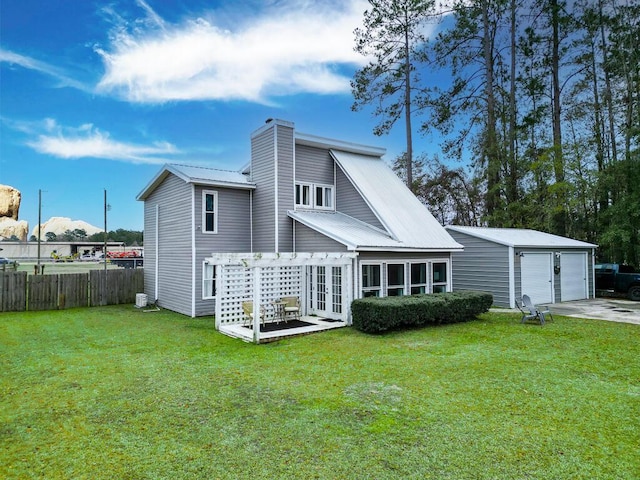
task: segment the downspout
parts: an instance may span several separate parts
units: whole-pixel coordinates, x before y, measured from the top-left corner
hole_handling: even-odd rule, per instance
[[[192,292],[191,313],[191,317],[194,318],[196,311],[195,303],[196,299],[196,262],[197,254],[196,256],[195,222],[195,185],[191,184],[192,197],[191,200],[191,221],[192,225],[191,229],[192,237],[191,241],[192,263]]]
[[[275,203],[274,201],[275,209],[275,223],[274,250],[277,254],[279,251],[279,230],[278,226],[279,220],[279,199],[278,182],[279,178],[278,165],[278,144],[277,123],[274,127],[274,183]]]
[[[591,251],[592,276],[591,278],[590,287],[593,296],[590,298],[594,298],[596,297],[595,280],[595,248],[592,248]]]
[[[509,259],[508,263],[509,283],[509,308],[515,308],[515,265],[514,267],[515,259],[515,248],[509,245],[508,250]]]
[[[159,292],[159,204],[156,204],[155,232],[155,258],[154,273],[155,277],[154,282],[154,302],[157,304]]]
[[[249,190],[250,196],[250,214],[249,212],[250,220],[250,252],[252,253],[254,252],[253,239],[253,190]]]

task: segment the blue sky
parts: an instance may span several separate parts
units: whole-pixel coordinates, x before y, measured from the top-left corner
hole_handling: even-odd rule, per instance
[[[386,159],[391,161],[404,150],[404,128],[400,123],[389,136],[375,137],[371,131],[377,122],[368,111],[352,112],[349,82],[354,73],[366,60],[353,51],[353,30],[360,25],[366,4],[363,0],[174,0],[7,0],[0,3],[0,184],[10,185],[23,193],[19,219],[28,221],[31,233],[38,220],[38,189],[42,190],[42,220],[59,215],[103,227],[103,193],[106,188],[110,207],[108,228],[143,230],[143,206],[134,198],[165,163],[197,164],[236,171],[249,160],[249,135],[270,117],[293,121],[300,132],[388,148]],[[437,145],[415,134],[414,152],[437,152]]]

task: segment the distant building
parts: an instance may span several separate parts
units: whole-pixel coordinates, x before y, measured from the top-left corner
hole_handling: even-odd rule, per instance
[[[104,247],[104,242],[76,241],[58,241],[48,242],[42,241],[40,244],[40,258],[45,261],[54,259],[54,256],[65,257],[70,257],[76,255],[79,257],[85,254],[95,254],[97,251],[101,253]],[[25,242],[21,241],[5,241],[0,242],[0,256],[20,261],[34,261],[38,259],[38,241],[32,241]],[[118,252],[131,249],[134,247],[126,247],[123,242],[112,242],[107,242],[107,251],[113,251]]]

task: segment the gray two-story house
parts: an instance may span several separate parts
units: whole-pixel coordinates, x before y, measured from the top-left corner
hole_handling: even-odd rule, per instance
[[[221,274],[223,254],[251,254],[253,259],[268,255],[284,269],[291,259],[307,258],[306,263],[297,261],[302,273],[281,282],[291,284],[286,287],[301,298],[303,313],[338,318],[348,323],[350,299],[372,295],[385,296],[451,291],[451,255],[462,248],[383,161],[384,149],[325,138],[297,132],[291,122],[271,118],[251,135],[251,158],[249,164],[239,172],[170,164],[164,166],[137,197],[144,202],[145,262],[145,293],[160,306],[192,317],[216,314],[216,303],[224,293],[232,290],[230,276]],[[324,266],[322,251],[335,260],[332,266]],[[344,263],[335,263],[342,254]]]

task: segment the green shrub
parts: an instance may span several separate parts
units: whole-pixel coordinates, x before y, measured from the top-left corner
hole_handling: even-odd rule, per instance
[[[487,312],[493,303],[493,296],[487,292],[461,291],[456,292],[380,298],[374,297],[353,300],[351,306],[353,325],[356,329],[368,333],[380,333],[391,330],[461,322],[472,320],[480,313]]]

